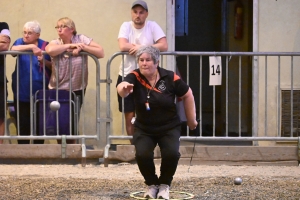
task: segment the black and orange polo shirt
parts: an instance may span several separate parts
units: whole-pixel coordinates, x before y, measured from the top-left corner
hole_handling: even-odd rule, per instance
[[[170,129],[180,125],[180,119],[177,113],[176,106],[175,98],[180,97],[186,94],[189,89],[189,87],[177,74],[172,71],[168,70],[158,67],[158,71],[160,75],[160,79],[156,83],[153,89],[147,79],[141,74],[139,69],[134,70],[124,78],[124,81],[134,84],[133,90],[133,94],[135,102],[136,110],[136,115],[135,126],[140,128],[148,132],[157,134],[162,131]],[[147,96],[149,92],[148,104],[149,103],[150,110],[147,110],[145,104],[147,101]]]

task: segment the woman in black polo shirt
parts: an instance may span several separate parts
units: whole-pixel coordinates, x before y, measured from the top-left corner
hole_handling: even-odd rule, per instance
[[[145,198],[158,198],[169,199],[169,188],[176,170],[180,156],[179,149],[180,142],[181,122],[176,110],[175,98],[178,97],[182,99],[184,103],[185,112],[187,119],[187,124],[191,130],[195,129],[197,125],[194,98],[191,90],[187,84],[177,75],[172,71],[158,67],[160,53],[158,49],[152,46],[144,46],[139,49],[136,55],[137,61],[139,68],[133,71],[125,77],[123,81],[117,87],[118,92],[121,97],[125,97],[132,93],[134,97],[136,108],[136,119],[134,123],[135,128],[133,137],[133,141],[136,151],[136,160],[140,171],[144,178],[148,188],[144,195]],[[161,151],[161,173],[159,177],[156,175],[154,161],[153,151],[158,143]]]

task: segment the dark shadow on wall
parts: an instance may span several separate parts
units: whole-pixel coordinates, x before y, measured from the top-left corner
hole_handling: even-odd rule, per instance
[[[228,43],[231,36],[232,22],[230,22],[233,12],[232,8],[236,1],[221,0],[176,0],[176,15],[175,19],[176,23],[175,51],[192,51],[203,52],[234,51]],[[202,85],[201,93],[202,99],[202,118],[203,136],[212,136],[213,118],[213,87],[209,85],[209,57],[202,56],[202,76],[200,76],[200,56],[189,56],[188,61],[186,56],[178,56],[176,59],[178,72],[185,82],[189,76],[189,85],[193,92],[195,98],[197,113],[197,118],[199,118],[200,104],[200,80]],[[225,130],[226,118],[225,120],[226,94],[225,84],[226,78],[225,57],[222,57],[222,86],[215,86],[215,120],[216,136],[225,136]],[[245,113],[242,117],[243,124],[246,123],[246,131],[242,130],[241,136],[252,136],[251,114],[252,102],[251,61],[247,64],[248,68],[242,68],[248,71],[245,75],[246,77],[242,83],[243,91],[242,95],[246,100],[242,104],[242,108]],[[251,27],[246,29],[248,32],[242,41],[237,41],[237,45],[247,43],[252,44],[252,19],[252,14],[246,18],[251,19],[251,22],[246,23]],[[238,115],[236,115],[238,106],[232,108],[234,115],[230,117],[238,122]],[[228,130],[238,130],[236,123],[231,123]],[[248,3],[244,5],[251,13],[252,7],[252,3]],[[237,131],[231,131],[227,134],[231,136],[239,135]],[[235,84],[231,90],[237,91],[238,84]],[[252,51],[252,45],[243,51]],[[233,94],[231,98],[236,101],[237,94]],[[247,0],[243,0],[243,2],[251,2]],[[246,47],[251,45],[242,45]],[[177,24],[183,23],[182,26]],[[249,34],[251,37],[246,38]],[[182,14],[179,12],[185,12]]]

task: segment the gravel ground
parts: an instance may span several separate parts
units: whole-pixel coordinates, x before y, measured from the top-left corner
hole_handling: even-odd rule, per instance
[[[112,164],[107,167],[100,165],[88,165],[84,168],[79,165],[0,165],[0,199],[70,199],[115,200],[144,199],[141,195],[145,188],[142,177],[139,172],[136,164],[121,163],[119,164]],[[194,199],[279,199],[300,199],[300,167],[296,166],[292,167],[276,166],[213,166],[201,165],[193,166],[179,165],[171,187],[170,199],[188,199],[194,196]],[[234,185],[234,179],[239,176],[243,181],[241,185]],[[157,172],[159,172],[159,166],[157,166]],[[134,194],[135,197],[130,197]]]

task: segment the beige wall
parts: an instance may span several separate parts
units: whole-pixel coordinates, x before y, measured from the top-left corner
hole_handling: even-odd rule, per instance
[[[259,19],[258,21],[259,25],[259,51],[272,51],[291,52],[300,50],[300,19],[299,21],[300,14],[299,9],[300,5],[300,1],[296,0],[285,0],[283,1],[266,0],[262,1],[259,1],[259,11],[258,15]]]
[[[105,51],[105,58],[100,60],[101,70],[101,79],[104,79],[106,74],[106,62],[115,52],[119,51],[118,46],[117,39],[119,28],[122,22],[131,20],[130,12],[132,4],[135,0],[91,0],[81,1],[59,0],[12,0],[1,2],[0,20],[8,23],[10,27],[12,43],[18,38],[23,36],[21,34],[25,22],[32,20],[39,20],[42,29],[41,38],[48,41],[57,38],[56,30],[54,28],[58,19],[66,16],[74,20],[78,32],[93,38],[97,42],[102,45]],[[95,97],[95,65],[93,61],[89,61],[89,85],[87,89],[85,109],[86,116],[85,123],[89,125],[84,129],[88,133],[94,133],[95,125],[95,105],[94,101]],[[118,72],[119,61],[118,59],[112,63],[111,76],[112,81],[111,88],[111,103],[113,122],[112,132],[117,133],[121,132],[121,114],[118,112],[115,86]],[[148,19],[156,21],[163,29],[166,33],[166,0],[147,0],[149,11]],[[9,99],[13,98],[10,88],[11,80],[11,73],[14,71],[15,59],[8,55],[7,59],[8,63],[7,75],[9,80]],[[106,95],[105,87],[101,86],[101,115],[105,117]],[[102,132],[103,137],[101,143],[105,140],[104,128]]]
[[[300,14],[299,10],[300,6],[300,1],[296,0],[286,0],[282,1],[266,0],[258,1],[258,52],[300,52]],[[268,105],[267,109],[268,117],[268,136],[276,136],[278,133],[278,111],[277,107],[280,102],[278,100],[278,88],[283,89],[290,89],[291,85],[291,69],[290,71],[291,61],[290,57],[286,58],[281,58],[281,69],[280,73],[281,79],[281,84],[278,86],[278,57],[268,58],[268,70],[267,74],[268,80]],[[259,117],[258,121],[259,123],[259,135],[263,135],[265,130],[264,127],[265,103],[265,82],[264,84],[265,76],[265,58],[261,58],[259,61]],[[294,62],[294,70],[293,74],[294,80],[294,88],[300,89],[299,74],[300,74],[299,59],[295,57]]]

